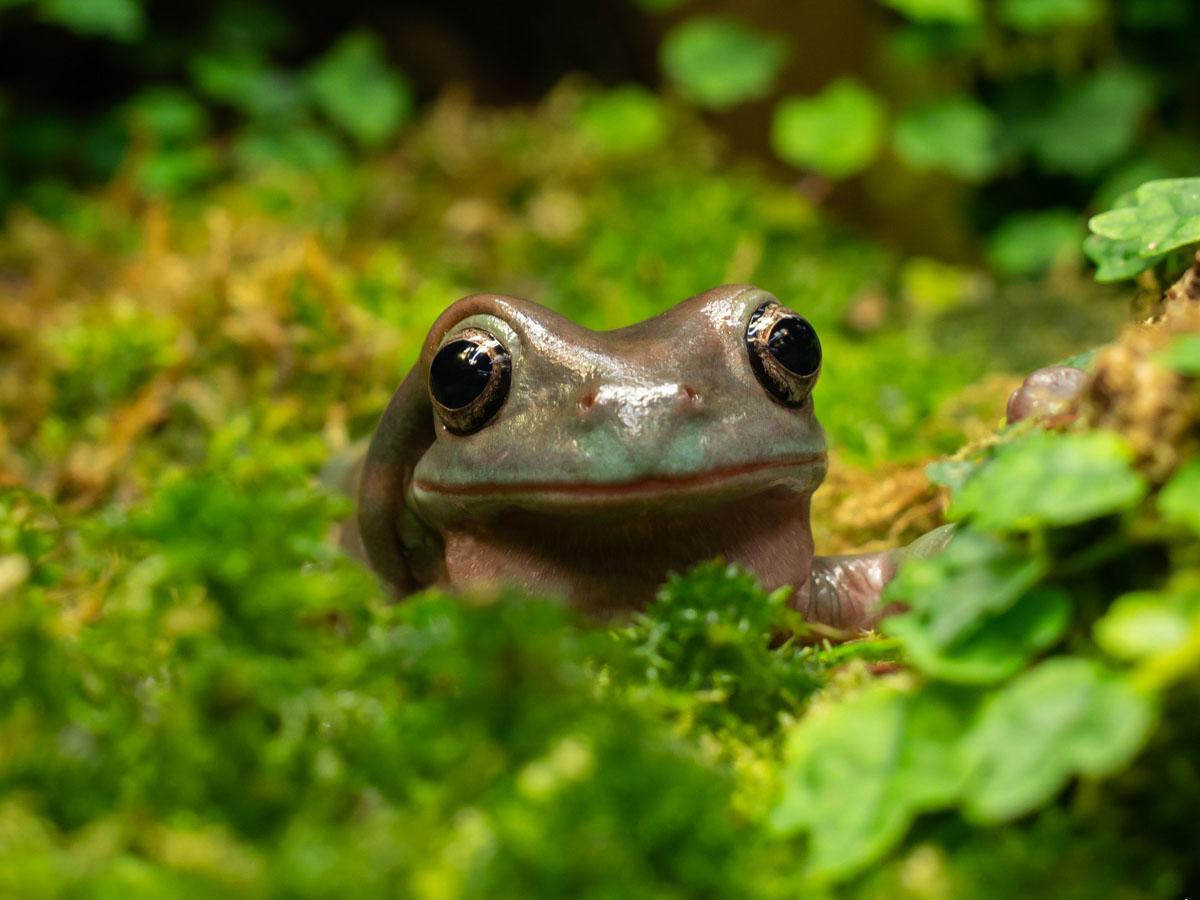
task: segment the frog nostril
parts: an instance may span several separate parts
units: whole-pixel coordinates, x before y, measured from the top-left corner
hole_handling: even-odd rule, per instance
[[[689,385],[685,384],[681,386],[681,391],[686,400],[694,404],[698,401],[698,396],[695,390]]]
[[[597,398],[597,392],[593,390],[582,396],[578,402],[578,407],[581,412],[588,412],[595,405]]]

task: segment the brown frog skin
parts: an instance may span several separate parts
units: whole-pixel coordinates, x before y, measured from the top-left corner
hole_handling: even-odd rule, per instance
[[[826,474],[825,435],[815,416],[812,392],[820,373],[820,344],[808,323],[758,287],[735,285],[714,288],[646,321],[610,332],[593,332],[529,301],[493,294],[475,294],[452,305],[434,322],[418,361],[393,396],[372,438],[360,481],[358,523],[370,565],[402,596],[427,586],[507,583],[562,598],[597,617],[608,618],[646,606],[668,574],[718,556],[747,567],[770,589],[793,585],[791,605],[811,621],[853,633],[872,628],[881,616],[878,597],[903,555],[935,553],[950,537],[943,528],[901,550],[841,557],[815,557],[809,519],[811,495]]]

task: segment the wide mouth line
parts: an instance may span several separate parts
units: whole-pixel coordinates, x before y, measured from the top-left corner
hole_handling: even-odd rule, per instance
[[[602,483],[588,482],[536,481],[504,483],[486,482],[457,485],[420,481],[415,482],[414,487],[421,492],[473,496],[553,494],[569,496],[616,496],[667,493],[719,484],[739,477],[776,469],[799,468],[825,460],[826,452],[806,456],[759,461],[712,470],[692,475],[658,475],[622,482]]]

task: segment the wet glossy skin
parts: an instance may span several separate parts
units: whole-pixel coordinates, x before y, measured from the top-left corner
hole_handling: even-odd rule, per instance
[[[668,574],[717,555],[751,568],[770,589],[787,583],[796,589],[792,603],[812,620],[854,631],[874,625],[879,591],[894,571],[894,554],[814,559],[809,500],[826,473],[826,445],[810,395],[790,406],[773,398],[753,370],[745,337],[749,316],[772,296],[750,286],[725,286],[700,294],[651,319],[613,332],[593,332],[531,302],[495,295],[473,295],[454,304],[434,324],[415,367],[397,390],[372,439],[360,484],[359,528],[371,563],[402,595],[425,586],[507,582],[564,598],[602,617],[645,605]],[[455,434],[434,410],[427,378],[436,353],[472,327],[494,335],[511,354],[511,378],[503,406],[490,422],[472,434]]]

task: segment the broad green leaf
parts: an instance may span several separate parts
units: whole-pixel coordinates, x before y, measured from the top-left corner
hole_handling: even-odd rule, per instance
[[[1002,23],[1018,30],[1033,33],[1042,33],[1064,28],[1090,25],[1098,21],[1105,11],[1101,0],[1000,0],[996,14]]]
[[[134,41],[142,35],[145,25],[142,4],[137,0],[40,0],[39,9],[43,17],[82,35],[96,35],[126,42]]]
[[[981,21],[983,10],[981,0],[880,0],[884,5],[889,6],[913,21],[927,23],[972,24]]]
[[[583,140],[605,153],[614,156],[622,156],[644,152],[660,145],[666,136],[666,122],[662,105],[654,94],[637,85],[628,85],[588,95],[581,103],[577,119],[578,130]]]
[[[663,40],[660,57],[662,68],[686,99],[711,109],[724,110],[750,100],[761,99],[769,94],[788,55],[785,40],[777,35],[760,32],[729,16],[699,16],[689,18],[672,29]]]
[[[1114,433],[1102,431],[1062,434],[1035,431],[1000,448],[992,461],[977,471],[952,500],[951,514],[957,517],[968,516],[981,529],[1002,531],[1023,530],[1045,525],[1068,525],[1127,509],[1138,503],[1148,489],[1144,478],[1131,467],[1132,453],[1125,441]]]
[[[1162,255],[1152,256],[1141,256],[1139,242],[1135,239],[1115,240],[1093,233],[1086,238],[1083,245],[1084,253],[1097,267],[1094,280],[1102,283],[1115,282],[1135,277],[1142,272],[1151,268],[1162,259]]]
[[[920,623],[928,642],[935,647],[947,647],[972,631],[989,616],[1007,609],[1045,573],[1045,561],[1033,559],[991,536],[964,529],[957,533],[941,553],[929,559],[907,560],[887,588],[886,599],[904,601],[912,610],[906,616]],[[893,633],[885,621],[884,630]]]
[[[957,492],[978,466],[978,461],[974,459],[948,459],[930,463],[924,467],[925,474],[933,484],[948,487],[952,493]]]
[[[1042,663],[994,694],[963,739],[963,751],[969,774],[965,790],[965,810],[982,822],[1001,822],[1029,812],[1053,797],[1075,775],[1101,777],[1119,770],[1137,753],[1146,738],[1154,715],[1150,699],[1091,659],[1059,657]]]
[[[1200,178],[1181,178],[1152,181],[1140,186],[1136,193],[1136,205],[1112,210],[1092,217],[1088,225],[1094,233],[1115,240],[1135,240],[1139,242],[1139,252],[1144,256],[1157,256],[1171,250],[1200,240]]]
[[[1034,125],[1030,135],[1033,153],[1043,168],[1051,172],[1063,172],[1078,176],[1087,176],[1118,160],[1133,144],[1142,116],[1153,99],[1153,89],[1147,77],[1138,71],[1124,68],[1111,68],[1100,71],[1085,81],[1067,90]]]
[[[414,101],[409,83],[400,73],[389,66],[379,40],[370,32],[360,31],[344,35],[310,70],[308,82],[316,103],[329,119],[361,144],[369,148],[379,147],[388,141],[412,114]]]
[[[771,816],[771,826],[783,835],[806,831],[810,836],[809,872],[813,877],[834,879],[848,875],[875,860],[901,838],[917,813],[953,803],[963,779],[956,738],[971,709],[972,697],[940,688],[909,694],[877,682],[844,701],[816,707],[789,734],[783,774],[784,792]]]
[[[902,641],[908,660],[925,673],[940,680],[962,684],[992,684],[1013,676],[1025,666],[1033,655],[1050,647],[1062,637],[1071,621],[1071,605],[1066,593],[1037,585],[1008,608],[980,620],[972,631],[949,646],[938,646],[919,614],[911,612],[884,619],[883,630]],[[964,599],[961,597],[942,597],[949,602]]]
[[[941,169],[967,180],[980,180],[993,173],[998,161],[996,146],[998,124],[989,110],[967,97],[960,96],[906,111],[898,120],[893,140],[896,153],[911,167],[917,169]]]
[[[1196,603],[1169,591],[1147,591],[1127,594],[1117,598],[1092,628],[1095,640],[1105,652],[1121,660],[1134,661],[1172,651],[1183,645],[1190,636]]]
[[[1082,232],[1076,213],[1066,209],[1053,209],[1044,211],[1015,214],[1005,219],[989,238],[988,259],[992,267],[1001,274],[1018,277],[1039,275],[1061,261],[1078,258]]]
[[[1158,506],[1161,513],[1168,522],[1184,524],[1200,535],[1200,459],[1192,459],[1177,471],[1158,495]],[[1200,351],[1200,341],[1193,341],[1192,347]]]
[[[884,116],[883,105],[873,93],[851,78],[840,78],[814,97],[788,97],[776,105],[771,130],[771,145],[779,157],[794,166],[813,169],[829,178],[845,178],[860,172],[871,164],[877,156],[882,139]]]

